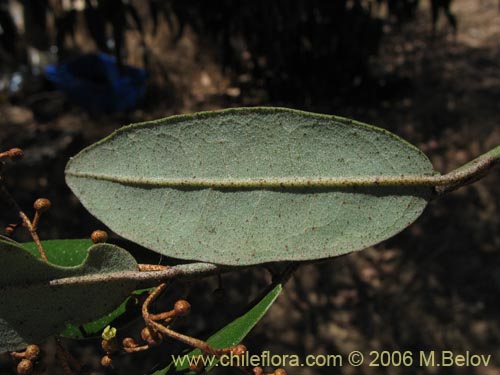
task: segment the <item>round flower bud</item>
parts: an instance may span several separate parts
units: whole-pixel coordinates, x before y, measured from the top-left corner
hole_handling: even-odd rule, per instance
[[[25,351],[25,358],[32,361],[37,359],[40,353],[40,349],[38,345],[37,345],[31,344],[33,345],[28,345]]]
[[[101,365],[104,367],[110,367],[112,364],[112,359],[107,355],[106,355],[101,358]]]
[[[239,344],[231,349],[231,353],[235,356],[241,357],[242,356],[247,352],[247,349],[245,345]]]
[[[41,213],[45,212],[51,208],[51,201],[45,198],[40,198],[35,201],[33,206],[35,210]]]
[[[130,337],[129,337],[122,339],[122,346],[125,348],[134,348],[138,346],[134,339]]]
[[[92,232],[91,237],[92,242],[96,244],[99,243],[103,243],[107,241],[108,239],[108,233],[102,230],[96,230]]]
[[[256,367],[254,368],[253,369],[253,374],[256,375],[264,375],[264,373],[262,367]]]
[[[274,375],[287,375],[287,373],[284,369],[280,368],[278,369],[276,369],[274,373]]]
[[[8,151],[10,159],[14,161],[16,161],[20,160],[24,157],[24,153],[22,149],[18,148],[13,148]]]
[[[33,369],[33,363],[28,359],[22,359],[19,363],[17,367],[17,373],[20,375],[28,375],[32,373]]]
[[[159,344],[162,342],[163,338],[161,334],[157,332],[152,331],[149,327],[144,327],[141,332],[141,338],[149,344],[147,345],[154,346]]]
[[[191,307],[190,303],[188,301],[184,300],[180,300],[176,302],[174,306],[174,310],[177,316],[182,317],[188,315],[190,311]]]

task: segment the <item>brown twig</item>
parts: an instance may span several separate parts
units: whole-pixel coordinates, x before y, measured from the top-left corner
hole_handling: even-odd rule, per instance
[[[164,321],[170,323],[175,316],[176,314],[174,310],[171,310],[169,311],[157,314],[149,314],[149,318],[152,320],[157,321]]]
[[[161,271],[165,270],[169,268],[169,266],[162,265],[146,264],[138,264],[139,270],[143,272]]]
[[[22,221],[23,225],[27,229],[31,236],[34,242],[43,261],[48,262],[48,260],[36,230],[32,223],[26,214],[22,210],[14,199],[9,192],[2,183],[0,179],[0,193],[4,198],[6,202],[10,205],[17,211],[19,216]]]
[[[146,345],[137,346],[133,347],[123,347],[122,350],[127,353],[131,353],[143,351],[150,349],[149,345],[146,344]]]
[[[36,231],[38,227],[39,219],[40,221],[41,213],[39,211],[35,211],[35,214],[33,219],[31,223],[32,225],[33,230]]]
[[[152,291],[145,301],[142,307],[142,313],[145,324],[156,332],[159,332],[166,336],[195,348],[199,349],[205,354],[217,355],[218,351],[204,341],[185,335],[179,333],[156,322],[152,318],[152,314],[150,314],[149,309],[150,304],[166,289],[168,283],[162,283]]]
[[[19,160],[23,158],[24,154],[23,150],[19,148],[13,148],[9,150],[4,152],[0,152],[0,159],[5,158],[9,158],[14,161],[15,161]]]

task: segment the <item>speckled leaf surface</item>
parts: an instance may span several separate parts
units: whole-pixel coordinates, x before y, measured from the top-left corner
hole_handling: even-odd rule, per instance
[[[60,333],[68,323],[79,324],[98,318],[108,313],[121,304],[124,300],[136,287],[135,282],[120,280],[94,281],[84,282],[85,276],[114,274],[126,271],[137,271],[138,267],[133,257],[123,249],[107,244],[98,244],[89,248],[87,257],[81,265],[74,267],[64,267],[48,264],[39,260],[23,247],[13,242],[0,240],[0,352],[18,350],[30,343],[38,343],[51,335]],[[66,285],[54,285],[52,281],[74,276],[82,276],[81,283]]]
[[[158,252],[173,257],[230,265],[248,265],[273,261],[294,260],[298,261],[332,257],[362,249],[391,237],[413,222],[422,213],[432,189],[422,186],[355,186],[349,183],[322,185],[321,179],[337,179],[341,181],[376,176],[385,177],[434,175],[433,168],[426,156],[407,142],[381,129],[342,118],[278,108],[242,108],[180,116],[125,127],[81,152],[68,163],[66,171],[67,183],[89,211],[120,235]],[[280,185],[282,181],[303,181],[294,187]],[[244,185],[249,179],[259,186]],[[308,185],[307,180],[315,180],[314,184]]]

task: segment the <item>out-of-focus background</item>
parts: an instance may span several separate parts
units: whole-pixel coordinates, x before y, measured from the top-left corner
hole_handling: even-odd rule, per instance
[[[238,106],[282,106],[354,118],[390,130],[427,152],[436,169],[445,173],[500,143],[500,3],[495,0],[345,0],[250,1],[132,0],[0,0],[0,150],[21,146],[27,155],[20,163],[6,165],[5,180],[19,204],[29,212],[35,198],[48,197],[54,205],[39,227],[42,239],[85,237],[101,225],[85,211],[64,184],[64,166],[70,156],[123,125],[176,114]],[[431,203],[421,218],[407,230],[380,245],[323,264],[305,266],[291,279],[282,296],[245,342],[254,354],[268,349],[273,354],[347,354],[351,351],[413,351],[448,350],[493,355],[489,367],[350,367],[287,367],[288,374],[500,374],[500,188],[500,175],[496,171],[486,179]],[[267,283],[264,270],[225,276],[223,301],[211,292],[217,288],[217,280],[200,281],[192,286],[193,315],[179,326],[182,330],[203,336],[228,321]],[[97,373],[142,374],[158,365],[166,355],[158,349],[153,356],[137,355],[114,371],[98,369],[99,350],[91,343],[70,347],[73,353]],[[160,262],[157,256],[113,236],[111,240],[131,249],[142,260]],[[0,228],[14,221],[16,214],[1,204]],[[11,373],[11,368],[4,356],[0,359],[0,373]],[[49,344],[46,355],[50,373],[59,373],[52,363]],[[20,229],[13,238],[29,240]]]

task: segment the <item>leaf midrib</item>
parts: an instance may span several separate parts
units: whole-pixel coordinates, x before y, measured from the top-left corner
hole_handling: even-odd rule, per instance
[[[463,167],[444,175],[427,175],[369,176],[335,177],[284,177],[274,178],[270,177],[258,178],[183,178],[147,177],[119,176],[115,175],[72,171],[68,169],[65,173],[69,176],[114,182],[134,186],[182,188],[205,188],[228,189],[259,189],[282,188],[338,188],[384,186],[446,186],[465,181],[494,166],[500,162],[500,146],[477,158]]]
[[[416,175],[387,176],[347,177],[318,177],[314,178],[294,177],[268,178],[195,178],[183,178],[143,177],[123,176],[104,174],[77,172],[68,171],[67,175],[74,177],[106,181],[135,186],[145,186],[175,188],[220,188],[235,189],[240,188],[244,189],[291,188],[326,188],[380,186],[434,186],[447,185],[450,181],[442,176]]]

